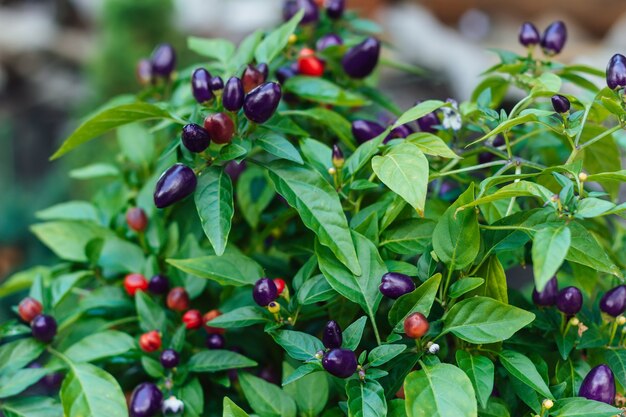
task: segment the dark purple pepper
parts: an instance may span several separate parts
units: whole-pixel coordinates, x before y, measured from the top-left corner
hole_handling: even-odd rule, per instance
[[[219,76],[214,76],[210,79],[209,83],[211,90],[215,91],[220,90],[224,88],[224,84],[223,79]]]
[[[154,275],[150,280],[148,286],[150,292],[156,295],[162,295],[166,294],[169,290],[169,281],[167,277],[163,275]]]
[[[613,373],[607,365],[603,364],[592,368],[584,379],[580,387],[578,395],[587,399],[602,402],[609,404],[613,404],[616,393],[615,381]]]
[[[240,79],[236,77],[231,77],[226,83],[223,93],[222,99],[222,103],[225,109],[234,112],[238,111],[242,107],[244,100],[244,93],[243,86]]]
[[[435,127],[441,124],[439,118],[435,112],[431,112],[418,119],[417,118],[417,123],[421,131],[427,133],[437,133],[437,128]]]
[[[289,79],[296,75],[297,75],[297,71],[293,69],[293,68],[289,66],[284,66],[286,67],[281,67],[276,70],[276,77],[280,84],[283,84]]]
[[[607,84],[610,89],[614,89],[626,87],[626,57],[621,54],[616,54],[612,56],[607,65],[606,72],[606,78]]]
[[[33,319],[30,325],[31,325],[32,336],[40,341],[47,343],[52,341],[57,331],[57,325],[56,321],[53,317],[44,314],[40,314]]]
[[[190,151],[196,153],[202,152],[209,146],[210,142],[210,137],[208,132],[202,127],[194,123],[190,123],[183,127],[181,137],[183,145]]]
[[[39,382],[47,389],[53,391],[59,389],[64,378],[64,374],[57,372],[46,375]]]
[[[256,68],[262,74],[264,82],[266,80],[269,74],[269,68],[267,64],[268,63],[259,63]]]
[[[325,370],[336,377],[343,378],[347,378],[354,374],[357,368],[357,359],[355,353],[348,349],[335,348],[325,353],[322,359],[322,364]]]
[[[214,94],[213,93],[210,85],[211,75],[206,69],[202,68],[198,68],[193,72],[191,80],[192,88],[192,93],[197,102],[202,103],[208,102],[214,98]]]
[[[325,5],[327,14],[329,18],[333,19],[337,19],[341,18],[345,9],[345,0],[327,0]]]
[[[259,371],[258,376],[266,381],[279,386],[281,381],[280,376],[273,367],[268,366],[263,368]]]
[[[225,344],[225,340],[224,336],[220,334],[215,333],[213,334],[209,334],[206,339],[205,344],[208,349],[220,349],[224,348]]]
[[[561,95],[556,94],[551,97],[552,106],[557,113],[565,113],[569,111],[571,106],[570,101],[565,97]]]
[[[265,82],[266,78],[262,72],[256,67],[252,65],[248,65],[244,71],[241,78],[244,93],[248,93],[260,85]]]
[[[533,289],[532,298],[535,305],[545,307],[555,305],[558,293],[558,282],[556,277],[552,277],[546,284],[544,288],[541,292],[538,292],[536,288]]]
[[[560,53],[564,46],[567,39],[567,30],[565,24],[561,21],[556,21],[549,25],[544,32],[541,41],[541,45],[545,54],[551,56]]]
[[[489,152],[482,152],[478,154],[478,163],[481,164],[487,163],[491,162],[495,160],[495,156],[493,153]]]
[[[322,336],[322,340],[323,344],[327,349],[331,349],[340,348],[343,340],[341,328],[337,322],[333,320],[327,321],[327,323]]]
[[[375,122],[366,120],[357,120],[352,123],[351,128],[352,133],[358,143],[363,143],[376,137],[384,132],[385,128],[379,124]]]
[[[168,78],[175,69],[176,61],[176,54],[174,48],[168,42],[157,46],[151,55],[152,71],[154,75],[166,78]]]
[[[204,128],[208,133],[214,143],[219,144],[225,144],[230,142],[235,132],[235,126],[233,121],[229,115],[225,113],[208,114],[204,121]]]
[[[377,65],[380,53],[380,42],[377,38],[369,37],[362,42],[350,48],[342,58],[342,65],[345,72],[352,78],[364,78],[371,74]]]
[[[166,349],[161,353],[160,358],[161,363],[164,368],[169,369],[176,367],[179,363],[180,359],[179,353],[172,349]]]
[[[344,43],[341,37],[333,33],[329,34],[325,35],[318,39],[316,43],[316,50],[321,52],[322,51],[329,47],[341,45]]]
[[[494,147],[498,147],[504,145],[505,145],[506,142],[503,136],[501,135],[496,135],[493,139],[491,143],[492,146]]]
[[[141,59],[138,63],[136,69],[136,75],[137,79],[141,85],[149,85],[152,81],[152,63],[147,59]]]
[[[243,108],[245,116],[250,120],[256,123],[263,123],[272,117],[278,106],[281,98],[282,93],[280,85],[274,82],[267,82],[257,87],[245,96]]]
[[[246,169],[247,165],[245,161],[237,162],[233,160],[228,162],[225,166],[224,171],[230,176],[233,183],[237,181],[239,177],[243,172]]]
[[[255,283],[253,291],[253,297],[255,302],[260,306],[265,307],[271,302],[278,298],[278,292],[277,288],[275,284],[272,279],[266,278],[261,278]]]
[[[518,38],[521,45],[526,47],[533,46],[539,44],[541,40],[539,31],[537,29],[534,24],[529,22],[524,22],[521,27]]]
[[[403,124],[391,130],[391,131],[388,138],[386,139],[388,140],[396,138],[405,138],[410,135],[414,131],[407,124]]]
[[[305,10],[301,21],[299,22],[302,24],[307,24],[317,22],[319,19],[319,10],[317,5],[311,0],[288,0],[284,2],[283,11],[283,20],[289,20],[297,13],[302,9]]]
[[[614,317],[621,315],[626,309],[626,285],[619,285],[605,293],[600,302],[600,310]]]
[[[337,169],[339,169],[343,167],[345,161],[343,152],[342,151],[338,144],[333,144],[332,151],[332,165]]]
[[[563,289],[558,293],[556,301],[557,308],[562,312],[568,315],[574,315],[579,312],[582,307],[583,297],[581,291],[575,287],[571,286]]]
[[[161,410],[163,399],[163,394],[154,383],[142,383],[133,390],[130,401],[129,409],[131,417],[152,417],[158,414]]]
[[[400,273],[392,272],[388,272],[382,276],[379,288],[380,292],[387,297],[394,299],[396,299],[403,295],[414,291],[416,287],[414,281],[408,276]]]
[[[177,163],[165,171],[159,179],[156,185],[154,195],[154,201],[157,208],[164,208],[173,204],[181,200],[194,192],[197,184],[197,179],[193,170],[182,163]]]

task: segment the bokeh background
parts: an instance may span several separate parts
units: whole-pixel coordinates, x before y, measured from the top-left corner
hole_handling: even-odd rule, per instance
[[[280,20],[281,0],[0,0],[0,282],[12,272],[37,263],[46,263],[52,255],[32,237],[27,227],[36,220],[35,211],[64,200],[85,198],[90,192],[66,175],[70,168],[113,157],[114,141],[96,141],[58,161],[48,163],[48,158],[80,118],[113,95],[139,90],[134,75],[135,62],[141,57],[147,56],[157,42],[169,41],[177,47],[181,66],[195,59],[184,47],[187,35],[224,37],[237,41],[256,28],[272,26]],[[523,52],[517,41],[517,31],[522,21],[531,20],[542,30],[553,20],[560,19],[567,23],[570,36],[561,60],[569,62],[583,62],[603,67],[614,52],[626,53],[626,1],[622,0],[423,0],[419,1],[349,0],[348,4],[379,24],[382,37],[395,47],[385,52],[388,58],[417,65],[427,70],[423,77],[386,69],[381,76],[382,87],[406,108],[417,99],[452,97],[462,101],[468,97],[480,73],[495,61],[486,48],[505,48]]]

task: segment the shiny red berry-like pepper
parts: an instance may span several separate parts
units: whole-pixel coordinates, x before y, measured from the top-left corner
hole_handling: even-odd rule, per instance
[[[202,325],[202,316],[199,310],[193,309],[194,310],[189,310],[183,315],[182,320],[185,325],[187,329],[199,329]]]
[[[143,334],[140,336],[139,343],[141,349],[146,352],[153,352],[161,348],[162,344],[162,340],[161,336],[159,332],[155,330]]]
[[[166,304],[169,309],[180,312],[185,311],[189,309],[189,296],[186,290],[182,287],[175,287],[170,290],[166,298]]]
[[[42,313],[43,307],[41,303],[37,300],[31,297],[27,297],[20,302],[18,306],[18,312],[20,317],[24,322],[29,323],[36,317]]]
[[[214,309],[204,314],[202,318],[203,326],[207,332],[207,333],[212,334],[224,334],[226,330],[222,328],[212,327],[207,324],[209,322],[222,314],[219,310]]]
[[[147,279],[141,274],[137,273],[127,274],[124,280],[124,287],[126,291],[130,296],[134,296],[137,291],[146,291],[149,285]]]
[[[146,214],[144,210],[138,207],[129,208],[126,214],[126,221],[130,229],[131,229],[137,232],[143,232],[146,228],[148,224],[148,219]]]
[[[428,332],[429,328],[429,323],[426,317],[421,313],[417,312],[410,315],[405,319],[404,324],[404,329],[407,336],[411,338],[416,339],[420,338]]]

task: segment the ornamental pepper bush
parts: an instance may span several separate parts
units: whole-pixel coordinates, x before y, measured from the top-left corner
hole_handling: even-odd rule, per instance
[[[97,160],[70,173],[73,178],[95,184],[92,200],[65,202],[40,212],[32,232],[59,257],[59,264],[18,272],[0,287],[1,297],[16,293],[15,318],[0,325],[0,408],[6,416],[51,417],[256,416],[409,416],[473,417],[478,416],[620,416],[626,384],[626,232],[623,221],[626,205],[619,202],[620,186],[626,178],[619,155],[624,145],[626,57],[616,53],[605,70],[557,62],[558,54],[566,46],[567,28],[555,21],[542,33],[530,22],[522,24],[518,41],[528,50],[522,55],[497,49],[499,63],[486,70],[468,102],[443,101],[417,97],[413,108],[400,108],[375,87],[381,64],[408,68],[380,58],[382,44],[373,24],[344,9],[344,1],[288,0],[280,27],[252,33],[237,46],[227,40],[190,38],[187,43],[200,62],[185,69],[177,66],[175,49],[165,43],[137,65],[141,92],[116,98],[86,119],[52,157],[56,159],[98,136],[117,134],[120,152],[115,165]],[[512,108],[502,103],[512,88],[525,94]],[[519,270],[534,280],[520,283]]]

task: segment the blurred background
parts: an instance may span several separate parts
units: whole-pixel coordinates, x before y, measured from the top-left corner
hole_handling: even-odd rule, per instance
[[[0,281],[13,271],[38,263],[44,263],[51,254],[36,242],[28,229],[36,211],[64,200],[78,199],[90,193],[67,176],[68,170],[107,156],[102,147],[115,145],[102,140],[51,164],[48,158],[80,118],[115,94],[139,90],[134,75],[136,60],[148,55],[156,43],[166,41],[173,43],[179,51],[179,65],[184,66],[194,58],[184,48],[187,35],[224,37],[237,41],[256,28],[273,26],[280,18],[281,0],[0,0]],[[481,72],[495,61],[486,48],[504,48],[523,53],[517,42],[517,31],[523,20],[533,21],[541,31],[553,20],[562,19],[568,24],[569,39],[560,60],[568,62],[583,62],[603,67],[614,52],[626,53],[626,0],[518,0],[422,0],[418,1],[348,0],[349,7],[357,9],[380,25],[381,36],[394,46],[387,57],[424,67],[429,73],[424,77],[417,77],[389,69],[382,72],[382,87],[406,109],[417,99],[454,97],[458,100],[467,99]]]

